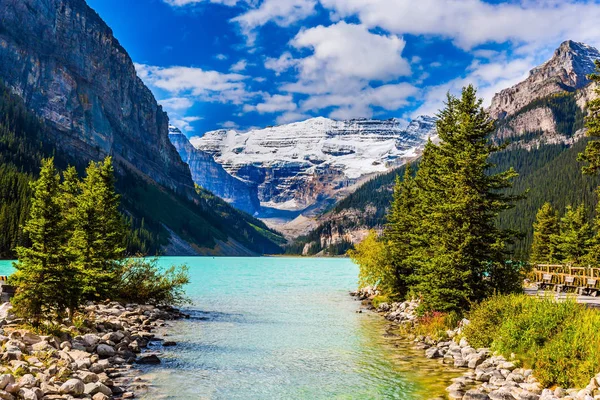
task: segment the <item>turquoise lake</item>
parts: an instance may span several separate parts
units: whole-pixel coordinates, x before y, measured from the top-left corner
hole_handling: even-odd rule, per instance
[[[386,334],[385,319],[370,313],[357,313],[360,303],[349,296],[348,291],[356,289],[358,269],[349,259],[164,257],[160,259],[161,265],[184,264],[189,265],[191,282],[186,291],[194,303],[185,310],[192,316],[189,320],[176,321],[169,331],[168,339],[176,341],[178,346],[164,349],[161,366],[144,368],[142,377],[153,385],[143,399],[224,399],[427,399],[442,396],[450,378],[457,376],[456,372],[424,358],[421,351],[412,350],[410,344]],[[10,263],[0,264],[0,274],[10,271]]]

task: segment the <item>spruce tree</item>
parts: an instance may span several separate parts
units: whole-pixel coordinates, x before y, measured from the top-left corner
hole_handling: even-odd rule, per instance
[[[17,271],[14,276],[14,281],[17,286],[17,292],[12,302],[18,315],[27,318],[35,325],[39,325],[42,320],[64,317],[68,308],[77,305],[79,296],[78,275],[67,250],[69,232],[64,218],[60,193],[60,178],[52,159],[45,159],[42,163],[39,179],[32,183],[33,196],[29,218],[24,227],[24,232],[29,236],[31,247],[17,247],[18,261],[15,265]]]
[[[394,191],[393,200],[387,219],[388,219],[384,236],[387,242],[391,259],[391,263],[395,276],[395,293],[401,297],[406,296],[414,269],[410,259],[413,249],[413,238],[415,231],[415,227],[417,222],[415,212],[417,197],[417,188],[413,176],[413,171],[410,165],[407,165],[403,179],[397,177]]]
[[[564,216],[560,219],[560,233],[556,245],[562,262],[574,265],[582,265],[590,248],[593,237],[593,230],[590,224],[587,220],[585,205],[581,205],[574,210],[571,206],[567,206]]]
[[[107,157],[102,163],[91,162],[86,171],[86,176],[81,184],[81,192],[77,198],[74,227],[70,248],[76,255],[78,265],[84,276],[83,285],[83,293],[85,298],[90,300],[110,298],[112,288],[119,272],[119,262],[123,257],[126,231],[122,216],[118,211],[119,197],[115,192],[114,183],[114,172],[111,158]]]
[[[596,174],[600,169],[600,141],[595,140],[588,143],[583,153],[579,153],[578,160],[587,163],[583,168],[584,174]],[[600,137],[600,87],[596,87],[595,92],[598,98],[588,101],[587,106],[588,115],[586,119],[587,135],[596,138]],[[596,60],[595,63],[597,72],[588,76],[589,79],[597,84],[600,83],[600,60]]]
[[[554,262],[557,256],[555,242],[555,238],[559,233],[559,222],[557,213],[550,203],[546,202],[539,210],[536,216],[536,221],[534,224],[534,230],[530,261],[537,264],[545,264]]]
[[[416,179],[419,189],[418,216],[420,220],[416,252],[410,257],[418,263],[414,290],[423,295],[425,308],[440,311],[466,310],[472,302],[482,299],[494,292],[502,292],[515,289],[515,282],[507,282],[504,269],[508,246],[515,233],[499,229],[496,224],[499,213],[513,207],[515,202],[520,196],[507,195],[503,190],[511,187],[511,180],[518,175],[513,169],[495,174],[488,173],[494,166],[489,160],[490,155],[503,148],[491,143],[490,136],[495,130],[494,123],[482,106],[482,101],[476,98],[476,90],[471,86],[464,88],[460,99],[449,95],[445,109],[438,115],[437,132],[441,141],[439,145],[427,143]]]

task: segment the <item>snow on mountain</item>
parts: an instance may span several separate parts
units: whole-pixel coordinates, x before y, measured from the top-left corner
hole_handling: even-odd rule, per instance
[[[301,210],[311,206],[323,198],[335,198],[338,193],[368,176],[386,171],[415,157],[428,139],[435,134],[435,118],[422,116],[408,124],[400,119],[380,120],[359,119],[344,121],[337,121],[321,117],[291,124],[248,131],[222,130],[208,132],[201,137],[194,137],[189,140],[195,148],[208,153],[232,175],[256,187],[261,204],[265,207],[290,210]]]
[[[204,152],[193,147],[186,136],[177,128],[173,126],[169,126],[169,139],[177,150],[182,160],[189,165],[192,178],[195,183],[232,204],[235,207],[248,213],[253,214],[259,209],[260,205],[256,194],[256,190],[240,180],[232,176],[224,170],[222,166],[215,162],[211,155]]]

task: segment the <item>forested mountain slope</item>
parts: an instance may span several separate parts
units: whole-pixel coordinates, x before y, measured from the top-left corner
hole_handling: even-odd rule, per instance
[[[130,240],[130,249],[152,253],[245,255],[280,252],[280,237],[272,232],[266,232],[264,225],[251,217],[238,219],[238,211],[230,207],[221,207],[217,212],[211,203],[212,197],[208,194],[200,196],[196,193],[188,165],[184,163],[168,138],[168,118],[149,90],[137,76],[132,60],[113,35],[111,30],[83,0],[6,0],[0,8],[0,77],[3,106],[10,111],[0,115],[1,134],[0,167],[13,171],[4,177],[6,186],[0,189],[4,196],[2,217],[7,228],[0,253],[5,257],[12,257],[12,247],[21,239],[17,228],[26,214],[27,182],[37,171],[41,157],[56,154],[58,166],[71,164],[81,168],[91,160],[99,160],[109,155],[113,156],[118,176],[117,183],[124,209],[135,231]],[[14,189],[22,194],[14,196]]]
[[[577,205],[583,202],[591,209],[596,202],[595,190],[600,183],[600,179],[581,175],[581,165],[576,160],[577,154],[584,149],[586,141],[584,131],[585,104],[593,95],[595,87],[587,80],[586,75],[594,71],[593,60],[600,58],[600,53],[595,49],[580,43],[566,41],[557,49],[553,58],[541,66],[531,71],[530,77],[525,81],[496,95],[489,112],[497,119],[497,129],[492,139],[499,143],[509,142],[507,149],[495,155],[492,160],[497,165],[495,170],[505,170],[513,166],[520,176],[514,180],[513,193],[528,192],[527,198],[517,204],[516,208],[500,215],[500,224],[504,227],[518,229],[525,237],[515,244],[517,255],[526,256],[531,245],[532,235],[532,225],[537,211],[546,200],[561,209],[570,204]],[[380,176],[368,182],[320,217],[320,225],[307,235],[297,239],[288,249],[289,253],[312,254],[341,254],[351,246],[355,232],[363,232],[372,228],[381,229],[385,223],[385,215],[392,199],[393,187],[397,175],[403,176],[402,169]]]

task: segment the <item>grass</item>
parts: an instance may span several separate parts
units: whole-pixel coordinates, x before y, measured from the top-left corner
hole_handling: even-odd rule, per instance
[[[473,307],[468,316],[471,323],[464,328],[463,333],[473,347],[488,347],[508,357],[513,353],[527,366],[533,368],[540,383],[546,386],[558,385],[564,387],[585,387],[593,376],[600,372],[600,312],[577,303],[572,298],[559,303],[550,297],[540,298],[523,295],[494,296]]]

